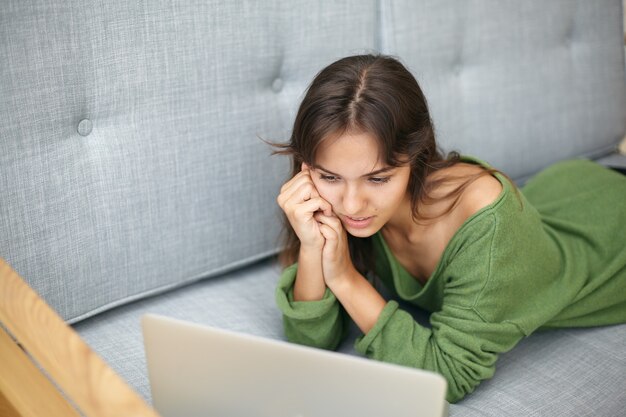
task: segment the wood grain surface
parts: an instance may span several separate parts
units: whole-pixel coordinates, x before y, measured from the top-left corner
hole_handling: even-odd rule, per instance
[[[157,413],[134,391],[98,356],[89,347],[70,326],[65,323],[27,284],[4,260],[0,258],[0,322],[81,411],[86,417],[158,417]],[[6,406],[6,410],[0,409],[0,415],[9,415],[28,416],[20,404],[28,397],[33,398],[34,392],[23,392],[24,388],[30,390],[31,385],[27,382],[20,382],[5,372],[5,368],[0,364],[3,382],[0,386],[0,407]],[[27,357],[5,332],[2,344],[2,360],[20,363]],[[32,375],[34,366],[30,369],[21,363],[19,381],[31,381],[39,378]],[[40,381],[38,389],[48,392],[57,389],[48,381],[48,385]],[[75,416],[69,408],[58,411],[62,414],[37,414],[49,416]],[[13,343],[14,349],[8,346]],[[50,397],[55,395],[49,392]]]

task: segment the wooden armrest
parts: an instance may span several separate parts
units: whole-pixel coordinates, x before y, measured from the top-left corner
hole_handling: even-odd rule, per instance
[[[96,355],[71,327],[66,324],[60,316],[50,308],[4,260],[0,258],[0,322],[13,337],[0,328],[0,416],[79,416],[76,408],[86,417],[116,417],[125,416],[158,417],[157,413],[110,368],[100,357]],[[33,364],[28,355],[44,370],[45,374]]]

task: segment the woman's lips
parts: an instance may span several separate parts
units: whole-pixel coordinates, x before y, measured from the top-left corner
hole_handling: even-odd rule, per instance
[[[368,227],[372,222],[375,216],[365,217],[358,217],[342,216],[344,222],[348,227],[356,229],[360,229]]]

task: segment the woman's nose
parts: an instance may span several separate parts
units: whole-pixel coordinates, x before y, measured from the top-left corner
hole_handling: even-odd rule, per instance
[[[362,194],[358,189],[358,187],[348,186],[343,197],[343,207],[345,215],[358,215],[363,214],[362,211],[366,204],[366,200]]]

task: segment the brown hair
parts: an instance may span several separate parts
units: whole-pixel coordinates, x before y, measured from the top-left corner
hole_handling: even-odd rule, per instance
[[[274,154],[290,155],[292,159],[292,176],[300,172],[302,161],[313,166],[317,149],[323,141],[346,132],[368,132],[378,139],[382,160],[391,166],[410,165],[410,177],[408,187],[415,221],[427,221],[431,219],[420,215],[419,209],[421,204],[434,201],[429,192],[452,179],[441,176],[435,180],[425,180],[432,173],[460,162],[459,153],[451,152],[445,158],[436,145],[433,125],[425,96],[414,77],[397,59],[382,55],[359,55],[343,58],[331,64],[318,73],[310,85],[296,115],[290,141],[285,144],[273,144],[277,149]],[[348,234],[351,255],[356,268],[362,273],[373,270],[371,238],[357,238]],[[300,243],[285,216],[284,221],[284,248],[279,258],[282,265],[289,265],[297,260]],[[464,182],[442,198],[453,199],[447,210],[432,218],[439,217],[451,211],[458,202],[461,194],[468,185],[480,177],[499,171],[490,169],[485,169]]]

